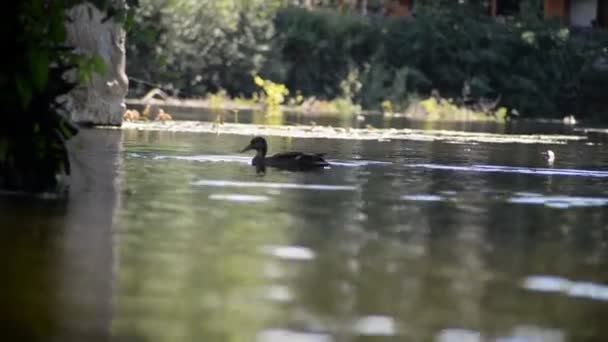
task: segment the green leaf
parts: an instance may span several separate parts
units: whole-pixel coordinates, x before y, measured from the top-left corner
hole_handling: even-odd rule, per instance
[[[78,133],[78,129],[67,119],[63,118],[62,117],[59,123],[59,133],[61,137],[65,140],[69,140],[70,138],[74,136]]]
[[[97,73],[102,74],[106,72],[106,65],[103,59],[99,55],[95,55],[91,58],[92,70]]]
[[[39,50],[29,55],[29,65],[32,76],[32,82],[35,90],[39,91],[43,91],[47,84],[48,79],[48,75],[49,59],[48,52],[44,50]]]
[[[17,75],[15,79],[20,101],[23,109],[27,110],[31,102],[33,96],[31,87],[28,81],[21,75]]]

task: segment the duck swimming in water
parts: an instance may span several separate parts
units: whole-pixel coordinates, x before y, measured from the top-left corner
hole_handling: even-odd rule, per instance
[[[267,141],[262,137],[254,137],[250,142],[240,153],[251,150],[255,150],[257,152],[252,161],[252,165],[256,166],[256,170],[259,174],[265,172],[266,165],[268,166],[291,171],[309,171],[323,168],[330,165],[323,158],[324,153],[285,152],[266,157],[267,149]]]

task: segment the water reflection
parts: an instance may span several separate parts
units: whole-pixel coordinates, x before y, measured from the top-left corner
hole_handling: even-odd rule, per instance
[[[501,144],[462,145],[437,142],[409,142],[337,141],[328,146],[325,140],[268,137],[270,144],[280,150],[324,148],[332,158],[332,167],[317,173],[291,173],[273,170],[260,178],[236,152],[250,137],[196,134],[162,135],[134,131],[127,145],[128,154],[141,154],[127,159],[125,178],[135,191],[122,210],[122,274],[119,281],[115,335],[120,336],[144,336],[155,340],[234,339],[265,341],[331,341],[376,339],[380,340],[493,341],[576,341],[608,333],[594,317],[608,318],[608,310],[599,296],[582,302],[566,296],[547,297],[544,291],[521,286],[531,274],[555,274],[600,285],[608,281],[604,270],[608,259],[605,204],[608,182],[600,170],[608,164],[608,154],[598,146],[560,146],[560,168],[544,168],[535,145]],[[142,324],[148,320],[162,321],[170,335]],[[206,324],[193,323],[191,317],[204,317]],[[548,314],[559,306],[559,316]],[[175,282],[176,289],[162,287]]]
[[[607,210],[608,178],[594,174],[608,168],[608,152],[600,146],[580,145],[574,142],[559,146],[559,168],[548,170],[575,170],[578,174],[532,173],[521,170],[545,167],[538,159],[540,147],[534,145],[498,144],[459,145],[441,142],[314,140],[268,137],[277,150],[326,149],[335,161],[331,168],[314,173],[290,173],[272,169],[261,178],[236,151],[250,140],[245,136],[136,131],[124,131],[124,158],[104,160],[79,190],[83,197],[55,206],[11,199],[1,201],[2,224],[15,228],[2,230],[0,254],[7,275],[0,284],[0,319],[1,325],[26,334],[13,334],[9,340],[45,340],[44,336],[61,336],[56,340],[175,341],[548,341],[602,341],[608,334],[606,297],[608,254]],[[108,167],[119,176],[97,174]],[[506,172],[485,172],[489,166]],[[87,158],[100,158],[96,151]],[[108,145],[96,144],[103,151]]]
[[[417,167],[429,169],[441,170],[458,171],[475,172],[514,173],[524,174],[543,175],[571,176],[592,177],[608,177],[608,171],[590,170],[563,169],[543,168],[515,167],[491,165],[473,165],[469,166],[449,165],[421,164],[412,164],[408,167]]]
[[[268,329],[260,332],[257,337],[257,342],[281,342],[285,341],[296,342],[329,342],[334,341],[329,334],[318,333],[310,332],[302,332],[280,329]]]
[[[562,293],[566,295],[574,297],[587,298],[595,300],[601,300],[608,301],[608,285],[597,284],[592,282],[578,281],[571,281],[564,278],[552,276],[530,276],[525,279],[522,286],[526,289],[535,291],[552,292]]]
[[[69,147],[72,152],[72,172],[68,198],[38,197],[0,194],[0,263],[3,273],[0,285],[0,338],[4,341],[106,341],[110,339],[111,305],[115,266],[114,243],[119,242],[112,237],[115,210],[120,204],[120,194],[115,183],[122,135],[120,131],[85,130],[70,141]]]

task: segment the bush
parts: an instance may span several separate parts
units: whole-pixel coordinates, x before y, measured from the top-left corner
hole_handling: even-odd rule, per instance
[[[373,19],[356,15],[343,14],[332,10],[322,9],[313,11],[297,8],[287,8],[278,13],[274,22],[277,33],[272,42],[271,57],[263,70],[262,75],[287,85],[288,89],[297,89],[305,96],[315,96],[321,99],[331,99],[342,95],[340,84],[345,79],[353,68],[362,68],[370,59],[373,53],[379,48],[378,39],[380,26],[374,23]]]
[[[517,109],[525,116],[561,117],[571,112],[580,117],[608,108],[608,100],[600,92],[608,86],[608,79],[593,65],[603,58],[607,60],[608,39],[604,34],[591,38],[575,34],[558,23],[539,19],[540,1],[529,0],[521,4],[522,14],[501,25],[484,13],[483,1],[471,1],[469,5],[460,5],[453,1],[429,0],[416,1],[415,18],[387,18],[375,15],[361,16],[325,9],[310,10],[293,7],[280,8],[280,1],[201,2],[193,0],[170,1],[142,0],[135,27],[129,38],[129,75],[162,83],[190,96],[226,89],[229,94],[250,96],[256,91],[251,75],[258,74],[265,79],[282,84],[304,96],[327,100],[345,97],[367,109],[380,109],[382,103],[391,102],[391,110],[404,110],[411,100],[428,96],[433,89],[446,98],[453,98],[456,103],[480,104],[495,99],[501,99],[500,105]],[[344,94],[344,85],[354,73],[361,88],[355,93]]]
[[[585,79],[593,75],[592,66],[605,52],[601,48],[608,40],[591,40],[574,35],[566,28],[556,22],[539,20],[532,10],[506,24],[499,24],[479,10],[480,7],[459,5],[449,2],[426,1],[417,7],[415,18],[380,18],[351,16],[331,11],[310,11],[292,8],[281,11],[275,21],[278,34],[273,42],[273,50],[277,55],[267,72],[270,77],[286,84],[291,89],[301,90],[303,94],[330,98],[339,96],[340,84],[353,66],[359,69],[362,85],[360,95],[355,99],[366,108],[378,109],[385,99],[400,110],[407,106],[409,98],[418,94],[429,95],[432,89],[437,89],[443,96],[463,100],[463,88],[467,83],[471,98],[479,100],[501,97],[502,105],[519,110],[529,116],[562,116],[572,111],[578,114],[586,114],[601,101],[597,91],[606,85],[606,79],[595,80],[596,86],[589,87]],[[535,2],[527,5],[534,9]]]
[[[75,53],[73,49],[65,46],[66,32],[66,10],[85,1],[76,0],[40,1],[27,0],[14,3],[7,11],[14,14],[1,21],[1,31],[8,34],[11,44],[7,48],[14,56],[14,63],[1,63],[0,68],[0,101],[3,105],[2,121],[0,125],[0,188],[15,191],[40,192],[57,190],[57,175],[70,174],[70,162],[65,142],[78,132],[60,98],[76,86],[64,78],[66,71],[73,70],[80,78],[87,78],[94,72],[101,71],[104,66],[100,58]],[[119,20],[124,20],[128,12],[120,8],[113,8],[109,0],[96,0],[94,4]]]
[[[258,72],[268,51],[270,39],[273,35],[272,19],[281,1],[277,0],[200,1],[196,0],[180,0],[176,1],[156,0],[140,0],[139,7],[136,11],[133,26],[128,34],[127,73],[134,78],[159,83],[163,89],[189,96],[203,95],[208,92],[216,92],[223,88],[231,95],[250,94],[256,89],[252,81],[252,75]],[[134,87],[135,94],[142,94],[143,89]]]

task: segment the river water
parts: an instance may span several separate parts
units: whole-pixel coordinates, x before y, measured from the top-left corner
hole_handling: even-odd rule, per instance
[[[608,341],[608,170],[608,151],[603,145],[574,142],[559,145],[490,143],[451,143],[447,141],[367,141],[268,137],[270,151],[297,150],[326,153],[332,167],[313,173],[291,173],[271,169],[262,177],[248,164],[252,155],[237,152],[249,142],[249,136],[170,132],[93,130],[82,132],[97,145],[83,159],[85,176],[107,179],[102,185],[80,187],[78,196],[67,201],[3,195],[0,201],[2,267],[6,274],[0,294],[0,318],[8,335],[22,340],[197,341],[501,341]],[[539,154],[550,147],[558,155],[554,165],[548,165]],[[99,160],[110,160],[96,169]]]

